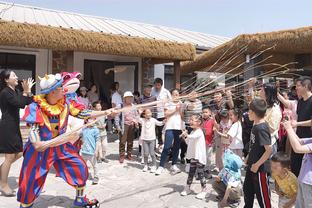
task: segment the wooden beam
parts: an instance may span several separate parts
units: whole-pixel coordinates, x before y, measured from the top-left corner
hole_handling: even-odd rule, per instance
[[[180,61],[175,61],[174,64],[174,76],[175,88],[177,89],[181,89],[181,68]]]

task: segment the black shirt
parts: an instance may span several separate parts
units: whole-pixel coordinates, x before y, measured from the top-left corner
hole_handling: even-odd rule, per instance
[[[305,102],[302,98],[298,101],[297,110],[298,119],[297,120],[298,122],[302,121],[306,121],[311,119],[312,117],[312,96],[310,96]],[[303,138],[312,137],[312,134],[311,127],[304,127],[298,126],[296,132],[299,138]]]
[[[247,163],[249,168],[261,158],[265,151],[264,145],[271,145],[271,139],[269,127],[267,123],[259,123],[261,124],[254,125],[251,131],[250,142],[249,152],[248,159]],[[261,172],[270,172],[270,168],[267,164],[268,162],[265,163],[260,166],[258,171]]]

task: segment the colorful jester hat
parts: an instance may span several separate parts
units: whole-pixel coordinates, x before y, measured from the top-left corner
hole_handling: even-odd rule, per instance
[[[231,150],[227,149],[224,154],[224,167],[227,171],[231,173],[231,175],[235,177],[236,180],[240,180],[241,176],[241,172],[240,168],[242,167],[243,163],[242,159],[237,155],[232,152]]]
[[[53,75],[54,74],[48,74],[50,75],[46,75],[43,77],[44,78],[38,77],[40,81],[40,86],[41,90],[40,93],[43,94],[48,94],[58,88],[62,86],[62,79],[61,74],[57,74]]]

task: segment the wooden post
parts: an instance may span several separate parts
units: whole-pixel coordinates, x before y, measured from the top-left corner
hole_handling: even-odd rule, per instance
[[[174,64],[174,76],[175,88],[177,89],[181,89],[181,72],[180,61],[175,61]]]

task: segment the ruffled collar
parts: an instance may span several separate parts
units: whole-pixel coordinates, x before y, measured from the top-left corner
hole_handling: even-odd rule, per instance
[[[34,101],[38,103],[39,107],[40,107],[42,112],[49,116],[57,116],[61,114],[64,109],[65,99],[62,99],[58,101],[55,105],[52,105],[48,103],[45,97],[45,95],[37,95],[33,97]]]

